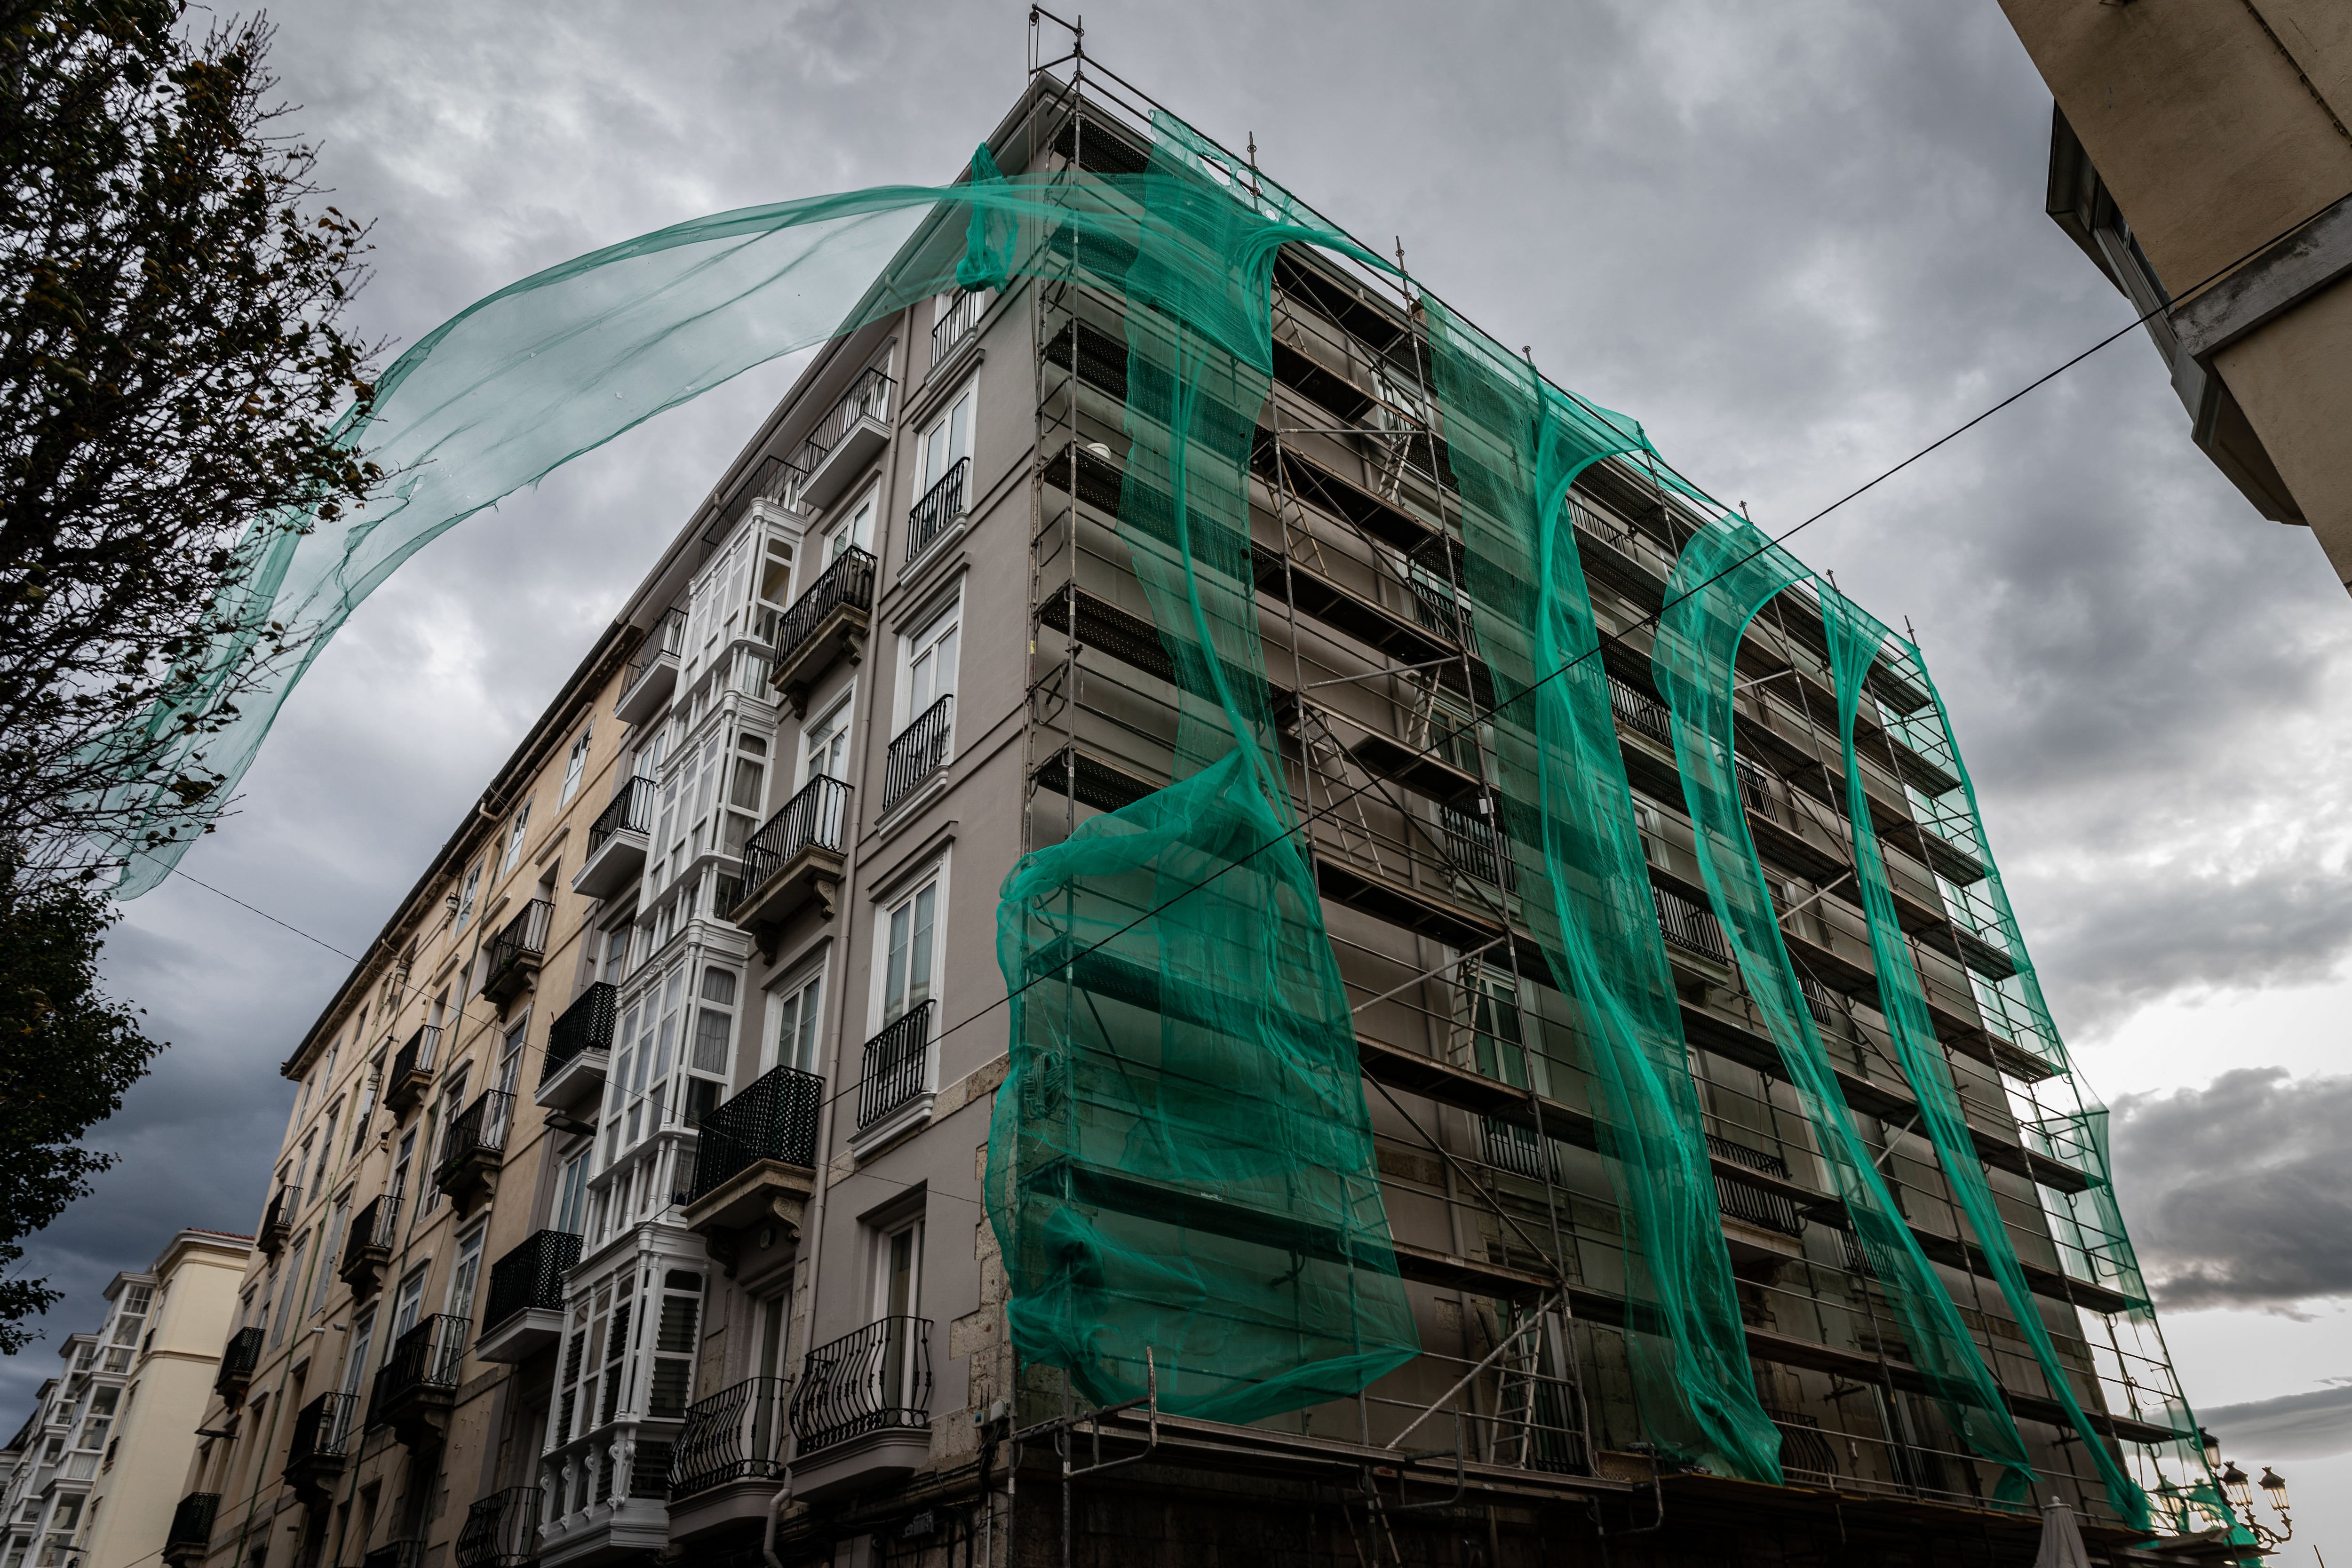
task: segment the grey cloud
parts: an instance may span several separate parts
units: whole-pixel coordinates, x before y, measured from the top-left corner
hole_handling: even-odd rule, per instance
[[[2200,1420],[2231,1452],[2261,1456],[2255,1462],[2266,1464],[2326,1458],[2352,1450],[2352,1380],[2336,1380],[2336,1385],[2305,1393],[2200,1410]]]
[[[1097,2],[1087,6],[1090,51],[1229,144],[1254,132],[1268,171],[1376,246],[1402,235],[1415,275],[1590,397],[1637,415],[1679,468],[1772,528],[1786,527],[2122,322],[2130,312],[2041,213],[2049,99],[1996,8],[1800,0],[1769,8],[1690,0],[1455,7]],[[2307,535],[2261,522],[2197,454],[2150,351],[2128,340],[1797,538],[1796,548],[1892,622],[1913,617],[1954,710],[2044,978],[2070,1025],[2105,1026],[2171,988],[2321,973],[2339,950],[2326,830],[2243,863],[2225,853],[2252,821],[2294,821],[2345,762],[2321,743],[2352,620]],[[1020,88],[1022,7],[688,0],[660,7],[296,0],[275,8],[283,87],[346,210],[376,216],[377,279],[360,303],[368,328],[406,342],[491,289],[586,249],[708,211],[955,171]],[[288,707],[232,820],[188,858],[188,872],[356,952],[788,377],[764,371],[638,432],[436,542],[361,610]],[[110,984],[148,1006],[174,1051],[95,1141],[127,1158],[27,1260],[76,1292],[48,1326],[78,1327],[108,1272],[145,1260],[176,1224],[251,1227],[291,1090],[272,1073],[342,975],[341,961],[191,885],[172,883],[132,908],[109,958]],[[0,1367],[0,1394],[44,1371],[38,1353]]]
[[[2206,1087],[2123,1097],[2113,1106],[2115,1173],[2140,1258],[2161,1303],[2171,1308],[2254,1307],[2294,1313],[2307,1301],[2352,1296],[2352,1150],[2342,1135],[2352,1116],[2352,1077],[2292,1079],[2280,1068],[2243,1068],[2223,1073]]]

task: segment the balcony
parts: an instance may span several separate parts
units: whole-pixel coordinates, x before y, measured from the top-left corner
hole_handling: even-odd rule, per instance
[[[944,769],[949,758],[952,731],[953,694],[941,696],[892,740],[886,759],[881,814],[887,816]]]
[[[910,510],[906,561],[910,565],[924,556],[967,515],[971,460],[969,457],[958,460],[925,494]]]
[[[703,1237],[731,1274],[735,1233],[755,1225],[775,1222],[795,1236],[813,1189],[819,1117],[825,1095],[823,1078],[780,1066],[703,1118],[693,1185],[681,1210],[682,1222]]]
[[[828,506],[864,473],[887,444],[895,381],[877,367],[871,366],[861,372],[791,460],[807,475],[800,484],[798,500],[808,506]]]
[[[205,1555],[218,1510],[220,1494],[194,1493],[185,1496],[177,1505],[167,1531],[162,1554],[165,1563],[175,1567],[200,1561]]]
[[[850,787],[838,779],[819,775],[793,796],[747,840],[743,852],[740,900],[727,913],[730,921],[753,933],[764,952],[772,952],[787,920],[814,901],[821,904],[821,918],[830,921],[836,910],[845,862],[845,830],[850,821]]]
[[[810,1352],[790,1405],[791,1422],[798,1442],[794,1497],[814,1502],[833,1494],[883,1487],[904,1479],[929,1453],[928,1405],[931,1390],[928,1320],[890,1316]]]
[[[301,1196],[297,1189],[282,1187],[271,1197],[257,1237],[257,1246],[265,1256],[275,1257],[290,1236]]]
[[[839,657],[847,656],[853,663],[860,657],[870,630],[870,616],[877,561],[869,552],[853,546],[845,551],[783,614],[777,625],[771,683],[796,716],[803,714],[808,691]]]
[[[357,1394],[331,1391],[310,1401],[297,1414],[283,1476],[289,1487],[313,1507],[326,1500],[352,1458],[360,1433]]]
[[[859,1087],[856,1142],[862,1148],[872,1148],[928,1117],[933,1097],[929,1068],[930,1023],[935,1003],[928,999],[910,1009],[865,1045]]]
[[[501,1006],[532,984],[541,964],[551,929],[552,905],[548,900],[533,900],[523,908],[488,943],[480,991]]]
[[[583,1238],[572,1233],[550,1229],[537,1232],[493,1264],[483,1317],[485,1327],[475,1352],[480,1360],[515,1364],[559,1340],[562,1327],[563,1276],[580,1260]]]
[[[602,900],[628,890],[639,879],[647,856],[655,795],[654,781],[643,776],[629,777],[589,828],[584,859],[571,882],[574,892]]]
[[[541,1078],[535,1098],[539,1106],[565,1110],[597,1097],[606,1078],[616,1020],[616,986],[601,981],[590,986],[550,1027]]]
[[[356,1297],[364,1297],[374,1289],[388,1263],[396,1240],[401,1197],[395,1193],[380,1195],[361,1209],[352,1220],[339,1267],[339,1274]]]
[[[263,1346],[264,1330],[257,1325],[240,1329],[231,1335],[225,1346],[216,1373],[215,1388],[228,1407],[233,1409],[239,1405],[255,1372]]]
[[[403,1116],[422,1100],[432,1081],[436,1068],[441,1032],[439,1026],[422,1026],[398,1050],[385,1079],[383,1102],[398,1116]]]
[[[673,1453],[669,1484],[671,1539],[681,1542],[724,1527],[762,1519],[782,1472],[783,1436],[788,1426],[791,1380],[753,1377],[689,1407]]]
[[[457,1568],[529,1568],[538,1561],[539,1526],[544,1493],[537,1487],[513,1487],[474,1501],[457,1539],[455,1559]]]
[[[973,333],[992,298],[990,291],[983,290],[959,290],[950,305],[936,318],[931,330],[931,363],[934,372],[955,353]]]
[[[1654,884],[1652,889],[1662,934],[1669,943],[1727,967],[1732,960],[1723,931],[1711,910]]]
[[[474,1195],[494,1190],[497,1173],[502,1164],[504,1144],[512,1127],[515,1095],[504,1090],[487,1090],[451,1120],[444,1137],[443,1154],[435,1173],[436,1185],[464,1211]]]
[[[461,1375],[470,1325],[467,1320],[441,1313],[422,1320],[395,1341],[386,1363],[374,1375],[366,1422],[367,1429],[391,1428],[400,1442],[413,1449],[438,1443],[446,1428]]]
[[[639,724],[654,716],[667,704],[677,683],[687,619],[683,609],[671,609],[649,630],[626,671],[614,714],[625,723]]]
[[[1725,1220],[1726,1244],[1736,1264],[1801,1256],[1805,1220],[1794,1199],[1767,1185],[1748,1184],[1726,1173],[1718,1164],[1715,1179],[1718,1205]],[[1781,1158],[1710,1133],[1706,1136],[1709,1152],[1717,1160],[1750,1170],[1780,1184],[1790,1182],[1789,1167]]]

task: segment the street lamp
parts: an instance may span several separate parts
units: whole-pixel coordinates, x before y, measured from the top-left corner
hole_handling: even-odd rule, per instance
[[[2219,1478],[2227,1498],[2254,1536],[2259,1549],[2270,1552],[2292,1539],[2293,1530],[2286,1482],[2270,1467],[2264,1465],[2260,1481],[2252,1481],[2233,1461],[2223,1467]],[[2264,1500],[2279,1518],[2284,1531],[2274,1531],[2255,1519],[2252,1512],[2253,1492],[2258,1488],[2264,1495]]]

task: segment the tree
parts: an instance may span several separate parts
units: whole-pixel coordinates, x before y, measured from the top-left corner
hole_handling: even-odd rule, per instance
[[[59,1295],[43,1281],[12,1277],[28,1237],[54,1220],[115,1158],[78,1144],[86,1129],[113,1113],[161,1047],[144,1035],[135,1011],[107,1000],[96,987],[96,959],[112,912],[101,896],[84,885],[28,876],[17,866],[0,862],[0,1268],[11,1277],[0,1278],[0,1354],[16,1354],[35,1338],[23,1321],[47,1309]]]
[[[159,700],[189,689],[194,656],[228,629],[267,532],[331,517],[372,493],[383,476],[337,436],[345,410],[370,405],[374,348],[346,335],[342,313],[364,275],[365,226],[313,201],[313,150],[282,134],[265,60],[272,31],[259,19],[218,24],[199,39],[184,30],[183,0],[0,0],[0,825],[22,873],[97,872],[100,843],[127,826],[108,787],[147,779],[194,808],[221,783],[200,765],[170,766],[188,735],[142,724]],[[173,824],[136,824],[152,843]]]

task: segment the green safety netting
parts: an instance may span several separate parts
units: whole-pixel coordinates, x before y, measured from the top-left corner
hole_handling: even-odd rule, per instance
[[[1264,307],[1279,244],[1337,237],[1245,208],[1181,159],[1161,125],[1135,250],[1075,242],[1060,252],[1069,277],[1123,300],[1128,349],[1124,468],[1117,529],[1171,661],[1179,706],[1172,785],[1025,858],[1005,880],[999,913],[999,959],[1012,999],[1009,1073],[992,1114],[984,1194],[1011,1281],[1010,1331],[1026,1363],[1065,1367],[1085,1397],[1106,1404],[1145,1393],[1149,1348],[1163,1410],[1241,1421],[1348,1396],[1419,1353],[1418,1336],[1394,1260],[1356,1059],[1352,1022],[1285,779],[1267,699],[1248,537],[1248,461],[1273,363]]]
[[[1966,1216],[2016,1324],[2026,1339],[2047,1384],[2076,1430],[2117,1516],[2137,1528],[2147,1521],[2147,1497],[2123,1469],[2106,1440],[2089,1422],[2051,1337],[1985,1175],[1896,910],[1857,752],[1856,723],[1870,672],[1891,639],[1888,629],[1832,588],[1819,590],[1837,697],[1847,809],[1858,885],[1878,982],[1878,1000],[1900,1068],[1917,1098],[1921,1125],[1935,1149],[1953,1200]]]
[[[1449,466],[1461,489],[1465,583],[1477,648],[1495,681],[1489,735],[1522,911],[1559,989],[1577,1003],[1581,1048],[1595,1079],[1594,1112],[1624,1246],[1628,1352],[1643,1426],[1666,1453],[1727,1474],[1779,1482],[1779,1434],[1757,1399],[1671,973],[1659,927],[1567,499],[1570,484],[1594,460],[1647,447],[1633,423],[1570,400],[1428,296],[1423,297]]]
[[[1672,736],[1709,900],[1730,944],[1748,992],[1762,1016],[1806,1111],[1820,1153],[1901,1328],[1904,1347],[1963,1443],[2003,1469],[1997,1496],[2019,1504],[2032,1497],[2032,1471],[2021,1437],[1965,1321],[1906,1222],[1851,1115],[1780,931],[1777,909],[1748,828],[1737,779],[1735,714],[1736,658],[1748,624],[1774,596],[1811,574],[1741,519],[1727,515],[1695,534],[1675,566],[1653,656],[1654,668],[1672,714]]]

